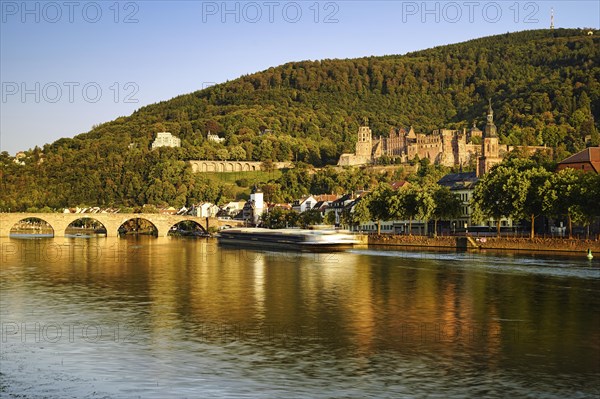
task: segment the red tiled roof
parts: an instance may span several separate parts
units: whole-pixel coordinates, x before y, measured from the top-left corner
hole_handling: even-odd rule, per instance
[[[316,195],[312,196],[319,202],[324,201],[329,201],[329,202],[337,200],[340,196],[339,195],[331,194],[324,194],[322,195]]]
[[[400,188],[405,186],[406,185],[410,184],[410,183],[404,180],[400,181],[398,181],[391,183],[391,187],[393,190],[397,190]]]
[[[559,163],[559,165],[564,164],[573,164],[590,163],[597,173],[600,173],[600,147],[589,147],[584,150],[569,157]]]

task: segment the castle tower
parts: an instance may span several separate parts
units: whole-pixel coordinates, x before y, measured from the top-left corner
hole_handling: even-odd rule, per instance
[[[440,129],[441,140],[441,144],[439,148],[440,154],[439,153],[438,158],[439,163],[445,166],[452,167],[459,162],[455,162],[454,151],[455,138],[458,132],[452,130],[446,129]]]
[[[369,159],[371,158],[372,150],[373,147],[372,142],[372,133],[371,129],[367,126],[360,126],[358,133],[358,139],[356,145],[356,151],[355,153],[357,157],[361,157]]]
[[[467,150],[467,133],[466,128],[463,128],[463,132],[455,135],[453,147],[454,155],[454,165],[460,165],[462,168],[462,165],[468,162],[468,158],[469,156]]]
[[[491,100],[490,98],[487,118],[487,122],[483,134],[481,157],[478,158],[477,176],[480,177],[486,173],[495,165],[501,162],[502,160],[499,156],[499,144],[496,127],[493,120],[493,110],[491,104]]]

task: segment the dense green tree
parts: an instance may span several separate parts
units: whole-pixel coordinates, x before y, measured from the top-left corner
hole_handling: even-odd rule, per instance
[[[229,152],[231,159],[236,160],[245,160],[246,158],[246,152],[243,147],[238,145],[231,148]]]
[[[394,206],[397,210],[396,215],[400,216],[402,219],[409,220],[409,226],[408,231],[411,236],[412,232],[412,221],[419,217],[419,215],[423,213],[421,207],[421,191],[419,186],[415,184],[410,184],[412,185],[405,186],[398,190],[394,195],[397,198],[393,200],[395,202]]]
[[[590,226],[593,222],[594,218],[600,217],[600,175],[591,173],[587,173],[580,176],[581,178],[581,190],[578,202],[579,214],[581,218],[577,220],[587,227],[587,236],[589,239]]]
[[[418,207],[417,218],[425,222],[425,232],[427,235],[427,228],[429,220],[434,217],[436,206],[434,196],[435,186],[431,185],[426,185],[414,188],[417,189],[419,206]]]
[[[373,220],[370,211],[370,199],[368,193],[359,198],[353,208],[354,209],[345,209],[342,214],[342,225],[347,226],[355,226],[368,221]]]
[[[230,158],[230,154],[228,150],[223,148],[224,149],[221,149],[217,150],[216,155],[217,159],[220,160],[227,160]]]
[[[530,236],[533,240],[535,236],[535,219],[539,216],[543,214],[544,206],[544,189],[546,182],[551,178],[551,173],[540,167],[536,167],[520,171],[518,172],[523,175],[526,184],[523,188],[526,192],[522,210],[521,213],[524,217],[529,217],[531,222],[530,229],[531,229]]]
[[[518,151],[513,152],[504,161],[502,165],[509,168],[509,172],[512,176],[510,181],[513,185],[512,191],[517,181],[518,199],[515,195],[514,209],[510,216],[516,219],[526,219],[530,220],[530,238],[535,238],[535,219],[544,213],[544,188],[551,175],[546,168],[554,168],[554,164],[536,154],[530,157],[528,154]]]
[[[600,178],[594,174],[584,173],[583,171],[568,168],[551,175],[542,189],[543,195],[543,207],[546,214],[552,216],[566,216],[568,221],[569,237],[572,237],[572,225],[573,221],[589,226],[594,217],[600,216],[600,211],[598,201],[600,190]]]
[[[498,165],[480,179],[473,194],[474,215],[475,219],[482,220],[485,218],[492,218],[496,221],[498,237],[500,234],[500,222],[503,217],[517,217],[522,215],[529,185],[528,181],[521,175],[515,167],[502,165]]]
[[[384,183],[378,185],[374,191],[368,195],[370,197],[367,205],[370,215],[377,225],[377,234],[380,234],[381,228],[381,221],[389,220],[391,217],[389,210],[390,202],[393,192],[390,186]]]
[[[432,216],[434,220],[434,236],[437,236],[437,224],[439,220],[448,220],[455,219],[461,216],[462,201],[453,193],[452,193],[448,187],[438,186],[434,188],[432,196],[435,206]]]
[[[335,212],[327,212],[324,219],[324,223],[328,225],[335,225],[336,223],[336,216]]]
[[[264,171],[269,172],[273,172],[275,169],[275,165],[271,159],[266,159],[261,163],[261,167]]]
[[[261,226],[272,229],[276,229],[290,227],[292,226],[288,226],[289,218],[289,213],[294,211],[280,209],[282,208],[275,208],[265,213],[261,217]]]
[[[322,224],[323,220],[322,214],[318,210],[312,209],[301,213],[299,216],[298,221],[299,226],[303,228],[307,228],[310,226],[315,225]]]

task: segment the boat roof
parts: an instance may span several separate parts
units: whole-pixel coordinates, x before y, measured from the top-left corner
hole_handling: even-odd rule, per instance
[[[233,229],[229,229],[222,231],[228,233],[236,233],[234,232],[245,233],[283,235],[296,235],[300,234],[309,235],[321,235],[340,234],[344,234],[349,232],[330,229],[328,230],[320,230],[298,229],[278,229],[256,228],[235,228]]]

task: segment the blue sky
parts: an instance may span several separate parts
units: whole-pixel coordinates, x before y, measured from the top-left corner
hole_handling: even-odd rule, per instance
[[[211,1],[10,1],[0,0],[0,77],[2,88],[0,107],[0,150],[12,153],[88,131],[94,125],[128,115],[140,107],[271,67],[292,61],[398,54],[500,33],[545,28],[550,26],[550,9],[554,9],[556,27],[600,27],[600,2],[596,1],[305,1],[247,1],[233,2]]]

